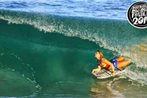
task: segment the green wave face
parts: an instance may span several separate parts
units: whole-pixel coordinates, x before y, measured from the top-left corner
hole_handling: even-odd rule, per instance
[[[106,58],[110,59],[116,56],[121,55],[130,57],[133,60],[134,64],[127,68],[127,72],[129,72],[128,78],[136,81],[134,83],[141,85],[136,82],[139,82],[137,75],[146,74],[145,69],[146,59],[146,51],[141,49],[146,49],[146,37],[147,39],[146,29],[142,30],[136,29],[128,24],[126,21],[110,20],[99,20],[95,19],[85,18],[50,16],[38,14],[18,12],[0,11],[0,69],[0,77],[5,78],[1,81],[5,80],[4,84],[0,84],[4,89],[0,89],[0,96],[32,96],[36,96],[40,97],[44,96],[49,97],[90,97],[94,95],[89,91],[91,91],[97,94],[102,89],[103,91],[107,90],[106,84],[107,84],[112,80],[100,81],[95,84],[95,78],[91,74],[91,70],[96,67],[96,60],[94,56],[94,53],[97,49],[102,50]],[[131,97],[126,93],[130,90],[134,95],[133,89],[137,87],[131,84],[133,83],[125,79],[116,82],[116,84],[114,83],[115,90],[122,91],[122,96]],[[142,77],[140,79],[145,85],[146,81],[146,75]],[[127,85],[131,85],[130,89],[127,91],[123,91],[123,88],[129,87]],[[143,56],[144,58],[141,62],[138,56]],[[14,91],[15,88],[20,88],[19,92]],[[138,91],[141,89],[139,85],[136,91]],[[143,88],[146,92],[146,86],[142,87]],[[116,85],[120,84],[120,88],[116,86]],[[139,67],[138,63],[143,65]],[[12,92],[8,91],[10,87]],[[146,97],[145,92],[142,92]],[[111,91],[115,92],[114,90]]]
[[[87,92],[89,92],[89,85],[93,80],[91,73],[92,68],[96,68],[96,61],[94,57],[94,53],[96,49],[102,49],[108,57],[113,57],[113,55],[110,51],[100,47],[94,43],[87,40],[83,40],[79,38],[75,37],[67,37],[63,35],[55,33],[56,32],[48,33],[41,32],[28,25],[7,24],[7,22],[2,20],[1,19],[0,24],[3,28],[0,35],[0,55],[1,53],[0,60],[1,58],[0,65],[1,69],[5,70],[9,73],[5,73],[9,75],[10,71],[11,72],[19,74],[22,79],[25,79],[29,81],[28,85],[23,85],[29,88],[30,88],[31,83],[35,88],[32,96],[34,96],[39,90],[40,92],[38,93],[45,93],[50,94],[47,96],[54,96],[57,94],[65,94],[65,96],[67,96],[71,93],[73,97],[73,91],[77,92],[77,96],[88,96]],[[28,93],[23,92],[25,93],[20,94],[20,92],[17,92],[16,95],[24,96],[28,96],[28,95],[33,92],[28,91]],[[2,96],[8,96],[9,92],[5,91],[4,95]],[[15,89],[15,87],[9,87],[8,85],[8,88]],[[22,82],[24,82],[19,79],[17,79],[18,81]],[[16,93],[12,92],[12,96]],[[71,87],[74,90],[70,91]],[[57,87],[61,85],[60,89]],[[12,79],[8,79],[9,82]],[[2,74],[4,76],[5,78],[5,74]],[[1,91],[0,91],[1,94],[3,92]]]

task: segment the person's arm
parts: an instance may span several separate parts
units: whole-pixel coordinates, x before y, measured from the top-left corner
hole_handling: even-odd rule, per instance
[[[93,75],[97,76],[97,72],[98,74],[101,70],[101,67],[99,65],[98,68],[93,69],[92,72]]]
[[[106,59],[104,59],[104,62],[109,65],[110,65],[112,75],[115,75],[114,71],[114,67],[112,63]]]

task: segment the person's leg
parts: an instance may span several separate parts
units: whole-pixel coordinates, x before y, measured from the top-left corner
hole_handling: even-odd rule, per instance
[[[121,68],[125,67],[131,63],[131,60],[124,60],[126,61],[117,62],[117,68],[121,69]]]
[[[120,62],[126,60],[122,57],[118,57],[116,58],[117,62]]]

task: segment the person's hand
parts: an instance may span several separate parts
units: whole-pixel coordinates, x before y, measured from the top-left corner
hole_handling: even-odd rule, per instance
[[[97,69],[93,69],[92,72],[92,73],[95,77],[96,75],[97,77],[98,71]]]

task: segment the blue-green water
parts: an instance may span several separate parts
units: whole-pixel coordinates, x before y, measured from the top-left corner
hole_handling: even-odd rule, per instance
[[[126,17],[127,10],[130,5],[131,4],[137,0],[38,0],[40,1],[32,0],[1,0],[0,3],[0,9],[10,10],[17,11],[31,12],[35,12],[47,14],[65,16],[72,16],[85,17],[102,18],[108,19],[106,18],[113,19],[125,19]],[[145,1],[147,0],[143,0]]]
[[[0,13],[0,80],[0,96],[29,97],[61,97],[77,97],[84,98],[88,97],[97,98],[119,98],[117,97],[126,98],[136,98],[140,97],[145,98],[147,97],[146,91],[147,89],[146,82],[147,84],[146,78],[147,80],[146,66],[147,52],[146,54],[147,42],[146,40],[147,36],[147,29],[137,29],[131,26],[127,21],[123,20],[94,19],[90,18],[70,17],[64,17],[52,15],[47,15],[41,14],[9,11],[1,10]],[[94,57],[94,52],[99,48],[104,54],[106,58],[110,59],[116,56],[121,55],[126,56],[131,58],[134,63],[127,68],[125,73],[122,78],[115,78],[101,81],[97,79],[91,75],[91,70],[96,67],[96,60]]]

